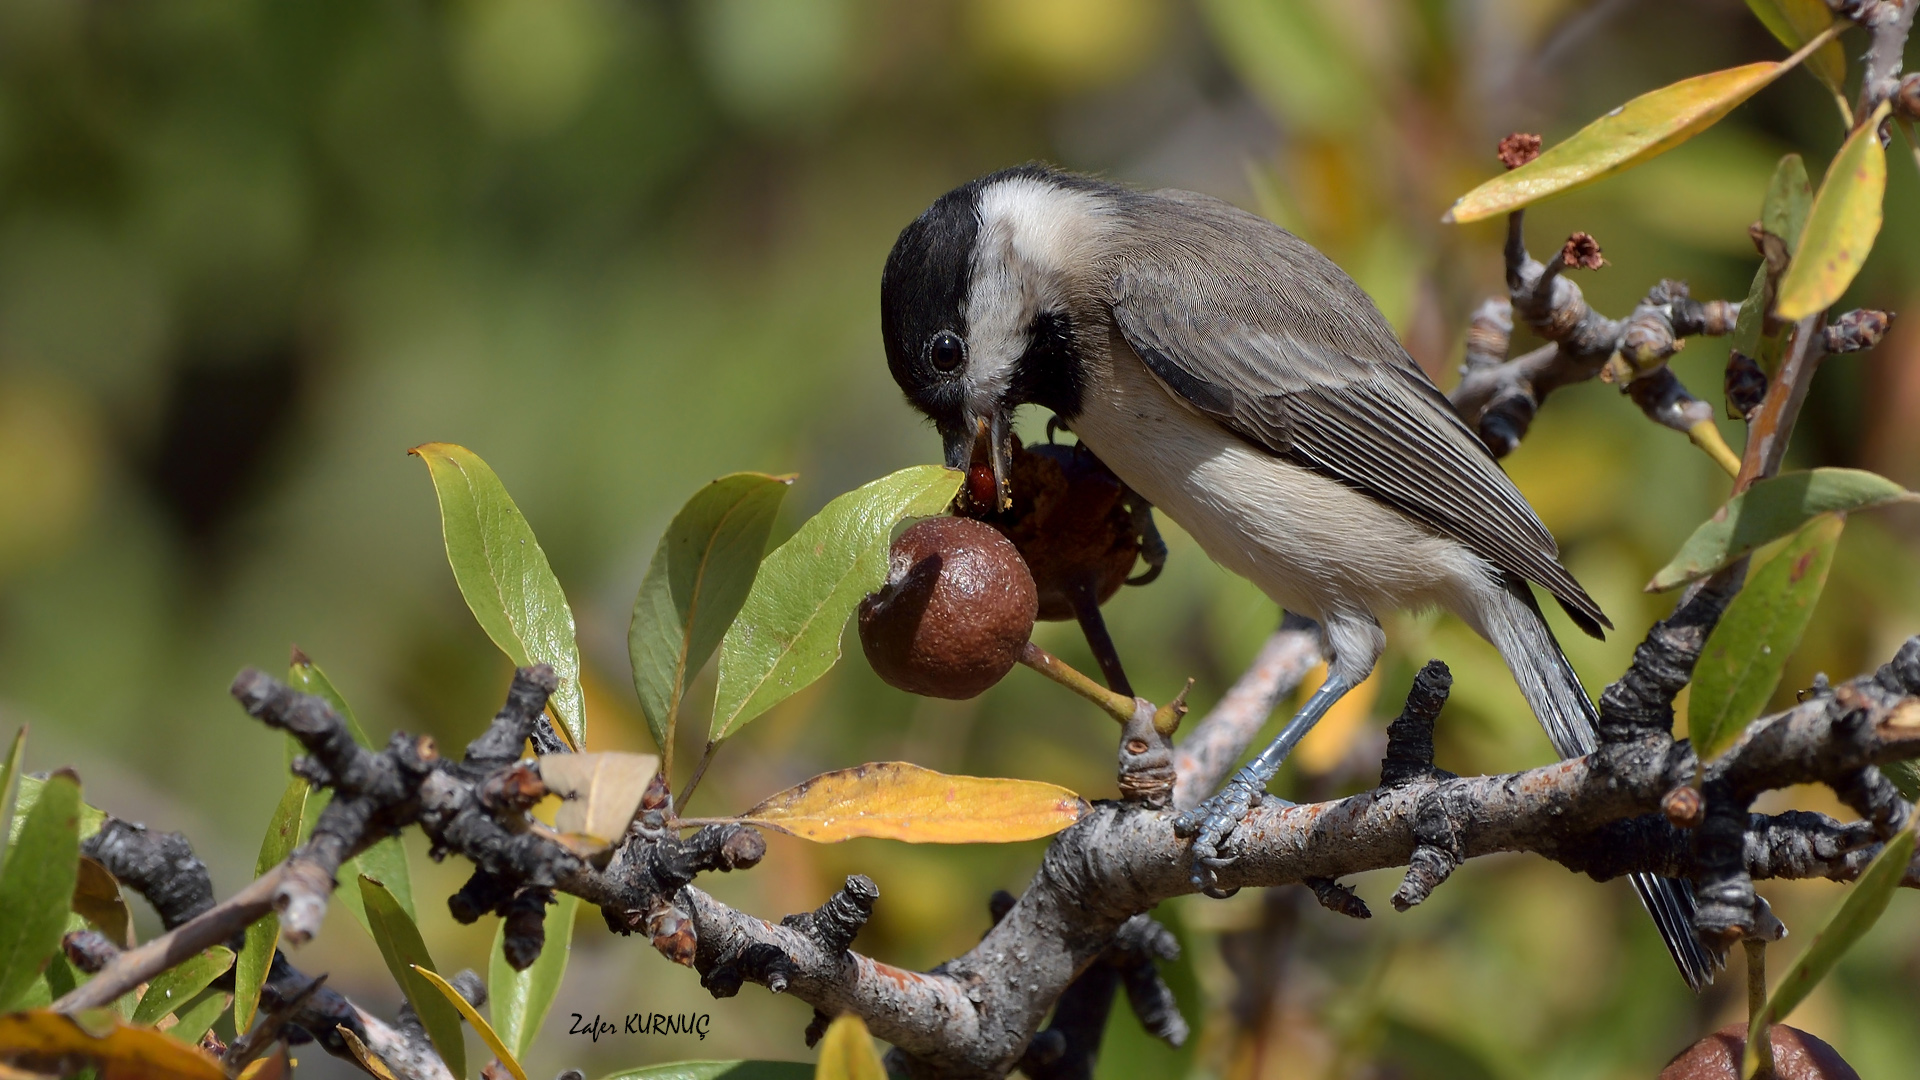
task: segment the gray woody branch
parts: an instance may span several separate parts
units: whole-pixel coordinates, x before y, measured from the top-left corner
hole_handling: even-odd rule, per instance
[[[1123,802],[1104,802],[1051,844],[1032,883],[975,949],[931,972],[908,972],[850,950],[879,895],[859,876],[819,909],[772,923],[735,910],[691,884],[698,873],[751,866],[765,850],[754,833],[734,825],[709,826],[684,839],[664,824],[658,802],[641,813],[613,860],[598,868],[514,823],[539,782],[527,765],[487,753],[537,721],[552,673],[523,670],[493,730],[457,764],[402,736],[378,755],[332,738],[340,723],[322,703],[251,672],[236,680],[236,693],[265,723],[293,731],[319,760],[301,768],[345,782],[333,806],[361,797],[368,805],[341,812],[355,820],[419,824],[436,846],[465,856],[494,881],[492,896],[559,887],[596,903],[616,930],[645,933],[664,955],[697,968],[710,991],[723,996],[752,981],[808,1002],[819,1014],[858,1013],[918,1075],[997,1076],[1046,1056],[1040,1023],[1075,978],[1113,950],[1131,921],[1165,899],[1189,892],[1185,843],[1171,833],[1171,812]],[[1346,799],[1300,806],[1263,805],[1239,832],[1238,859],[1221,874],[1225,887],[1323,883],[1373,868],[1411,866],[1395,906],[1418,904],[1465,859],[1500,851],[1534,851],[1601,879],[1643,869],[1696,879],[1727,935],[1753,920],[1752,879],[1771,877],[1851,877],[1911,811],[1871,767],[1920,753],[1920,638],[1882,671],[1821,692],[1793,710],[1757,721],[1738,745],[1704,772],[1709,797],[1737,808],[1735,865],[1705,865],[1696,851],[1714,819],[1689,832],[1661,815],[1668,794],[1688,783],[1697,766],[1688,746],[1670,738],[1671,705],[1726,597],[1703,589],[1648,637],[1629,672],[1602,697],[1602,747],[1587,757],[1513,775],[1458,778],[1433,768],[1431,727],[1447,693],[1444,668],[1430,664],[1391,733],[1381,787]],[[369,837],[346,840],[335,823],[267,879],[138,950],[120,955],[58,1007],[76,1009],[149,977],[176,958],[223,939],[270,905],[298,913],[326,903],[326,891],[302,892],[338,853],[357,851]],[[1235,697],[1200,724],[1187,742],[1236,741],[1304,671],[1304,626],[1284,627]],[[1852,826],[1816,814],[1750,815],[1742,800],[1763,789],[1826,782],[1864,815]],[[373,777],[419,769],[419,779],[375,798]],[[1218,769],[1184,759],[1196,775]]]

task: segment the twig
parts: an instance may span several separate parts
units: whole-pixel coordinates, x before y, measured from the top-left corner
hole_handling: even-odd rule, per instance
[[[286,871],[285,862],[269,871],[226,901],[204,911],[181,926],[142,945],[122,953],[96,975],[52,1004],[54,1010],[67,1013],[105,1006],[132,989],[214,945],[222,944],[273,910],[273,899],[282,885]]]

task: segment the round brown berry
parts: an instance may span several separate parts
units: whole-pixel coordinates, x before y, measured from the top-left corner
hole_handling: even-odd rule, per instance
[[[925,696],[958,699],[974,697],[1000,681],[1017,661],[1031,634],[1037,606],[1035,582],[1013,544],[994,528],[969,518],[941,517],[920,522],[904,532],[891,548],[887,583],[861,603],[858,620],[861,643],[872,668],[891,686]]]

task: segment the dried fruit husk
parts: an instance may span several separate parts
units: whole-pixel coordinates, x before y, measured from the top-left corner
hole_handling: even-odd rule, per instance
[[[1097,605],[1105,603],[1124,584],[1142,548],[1124,485],[1091,451],[1080,445],[1037,444],[1029,449],[1015,442],[1010,466],[1011,507],[986,519],[1010,539],[1026,562],[1037,588],[1039,620],[1058,621],[1075,618],[1074,590],[1084,589]]]

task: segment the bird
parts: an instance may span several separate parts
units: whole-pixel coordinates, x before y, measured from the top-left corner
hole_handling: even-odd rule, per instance
[[[1182,527],[1216,563],[1252,582],[1285,610],[1317,621],[1328,656],[1327,676],[1276,738],[1214,795],[1176,820],[1176,832],[1192,838],[1194,884],[1207,888],[1238,823],[1250,812],[1294,745],[1332,705],[1369,675],[1386,647],[1381,618],[1395,611],[1440,608],[1456,615],[1498,650],[1555,750],[1564,760],[1596,748],[1598,715],[1540,611],[1530,586],[1541,586],[1585,633],[1598,637],[1612,624],[1560,560],[1555,539],[1493,457],[1408,353],[1368,295],[1324,254],[1276,224],[1210,196],[1172,189],[1146,191],[1042,164],[1021,165],[978,178],[943,195],[900,232],[881,273],[882,332],[889,370],[910,403],[933,422],[949,467],[992,470],[988,496],[1006,502],[1014,410],[1029,404],[1048,410],[1126,484]],[[1690,885],[1641,873],[1632,881],[1687,983],[1697,991],[1713,978],[1714,960],[1695,935]]]

